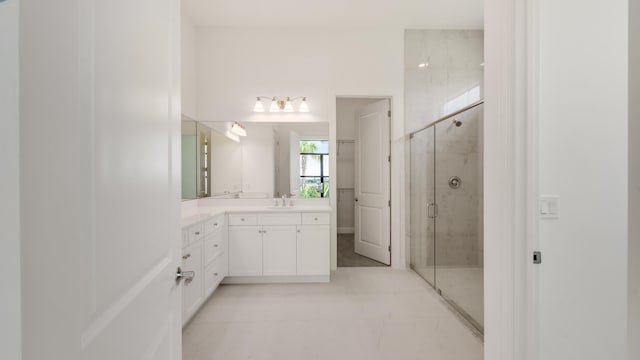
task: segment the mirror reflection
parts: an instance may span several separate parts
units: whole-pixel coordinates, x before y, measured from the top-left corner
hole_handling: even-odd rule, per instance
[[[183,191],[183,199],[191,199],[203,197],[226,198],[269,198],[287,196],[298,198],[323,198],[329,196],[329,185],[331,178],[329,171],[329,158],[328,123],[248,123],[183,121],[182,131]],[[243,129],[239,136],[238,127]]]

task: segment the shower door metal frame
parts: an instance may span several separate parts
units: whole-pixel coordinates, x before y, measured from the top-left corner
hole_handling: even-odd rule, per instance
[[[410,141],[417,134],[427,130],[433,127],[433,179],[433,190],[434,198],[433,202],[427,204],[427,218],[433,222],[433,248],[434,256],[433,283],[424,277],[416,271],[437,293],[469,326],[479,337],[484,338],[484,327],[452,299],[444,293],[438,284],[437,259],[437,250],[438,242],[436,237],[437,229],[438,208],[436,188],[437,158],[437,131],[435,131],[437,125],[447,120],[455,117],[484,104],[484,100],[480,100],[454,112],[444,116],[415,131],[411,132],[409,136]],[[431,206],[433,206],[433,212],[430,211]],[[429,215],[433,213],[433,216]]]

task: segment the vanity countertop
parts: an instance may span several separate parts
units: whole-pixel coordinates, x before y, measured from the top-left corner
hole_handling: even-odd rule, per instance
[[[198,213],[182,218],[182,227],[186,227],[208,219],[215,216],[226,213],[287,213],[296,212],[300,213],[317,212],[331,212],[332,208],[327,205],[304,205],[289,207],[272,207],[261,205],[244,205],[240,206],[212,207],[198,207]]]

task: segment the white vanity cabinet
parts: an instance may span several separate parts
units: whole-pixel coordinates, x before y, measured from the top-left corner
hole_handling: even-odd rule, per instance
[[[195,275],[192,281],[188,283],[184,281],[182,282],[183,315],[183,319],[188,319],[200,306],[204,301],[204,296],[203,289],[204,283],[202,275],[202,260],[203,256],[202,245],[202,241],[201,239],[183,249],[182,262],[182,266],[181,267],[183,271],[194,271]]]
[[[297,239],[296,233],[297,229],[295,225],[291,226],[272,226],[263,226],[263,275],[268,276],[280,276],[297,275],[296,243]]]
[[[262,274],[262,228],[258,226],[229,226],[229,276],[258,276]]]
[[[228,273],[228,248],[226,218],[225,213],[204,219],[183,229],[182,240],[182,271],[195,271],[195,275],[191,283],[182,282],[183,325],[187,322],[213,292],[222,280]]]
[[[229,267],[229,276],[251,276],[274,275],[296,275],[296,226],[230,226],[229,231]]]
[[[330,265],[330,240],[329,213],[325,212],[310,213],[291,212],[253,213],[238,213],[229,215],[229,277],[225,279],[225,283],[295,282],[322,282],[329,281]]]
[[[330,245],[328,240],[330,236],[330,230],[328,225],[302,225],[298,227],[297,240],[297,249],[296,253],[297,263],[297,275],[308,275],[312,276],[319,275],[325,275],[329,274],[330,268]]]

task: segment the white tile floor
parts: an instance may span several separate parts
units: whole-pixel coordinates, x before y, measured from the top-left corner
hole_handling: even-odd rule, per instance
[[[388,268],[339,268],[332,276],[331,284],[226,285],[219,288],[183,332],[183,360],[218,359],[222,360],[245,359],[268,360],[272,359],[321,360],[360,359],[375,360],[380,359],[471,360],[482,359],[483,344],[445,305],[425,282],[411,271],[392,270]]]

